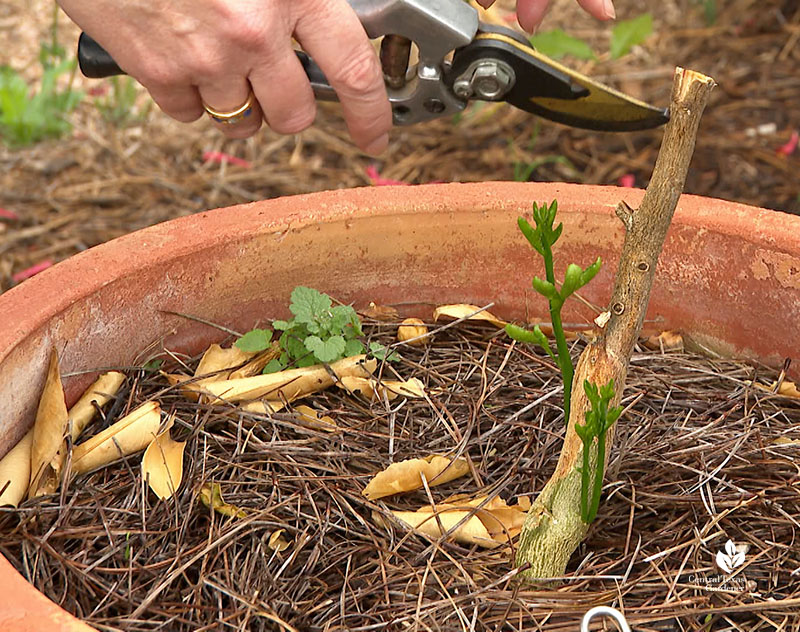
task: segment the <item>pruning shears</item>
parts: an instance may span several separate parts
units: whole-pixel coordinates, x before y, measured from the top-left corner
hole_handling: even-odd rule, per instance
[[[471,100],[506,102],[527,112],[574,127],[604,131],[632,131],[656,127],[668,121],[668,110],[652,106],[604,85],[553,60],[535,50],[525,38],[512,29],[480,22],[477,10],[462,0],[348,0],[371,39],[382,37],[380,56],[395,125],[410,125],[461,112]],[[91,79],[124,73],[109,54],[84,32],[79,39],[78,58],[82,73]],[[336,100],[336,94],[315,61],[302,51],[296,51],[318,100]],[[418,48],[418,60],[411,65],[412,42]]]

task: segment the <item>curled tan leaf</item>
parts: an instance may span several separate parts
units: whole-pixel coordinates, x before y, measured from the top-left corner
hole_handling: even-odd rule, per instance
[[[783,380],[780,384],[777,389],[777,393],[784,396],[789,397],[796,398],[800,398],[800,391],[797,387],[795,383],[787,380]],[[777,384],[774,383],[773,382],[773,390]]]
[[[424,386],[418,378],[412,378],[406,381],[387,380],[379,381],[371,377],[367,378],[361,377],[345,376],[336,385],[352,394],[359,394],[369,401],[382,400],[391,401],[400,396],[411,398],[424,398],[425,394]]]
[[[186,388],[206,394],[210,394],[219,399],[232,402],[261,399],[285,399],[291,401],[332,386],[336,380],[348,376],[369,376],[375,369],[378,362],[374,359],[367,360],[363,354],[342,359],[329,365],[315,365],[303,368],[292,369],[264,375],[214,382],[198,387],[193,384],[185,384]]]
[[[122,372],[112,371],[103,374],[90,386],[68,412],[71,425],[71,438],[74,443],[96,414],[98,409],[102,407],[115,396],[124,381],[125,377]]]
[[[72,468],[73,474],[78,475],[110,464],[125,457],[145,449],[156,437],[161,421],[159,403],[149,400],[118,421],[102,431],[74,448]]]
[[[247,516],[246,512],[242,509],[233,505],[226,503],[223,498],[220,485],[217,483],[204,483],[199,490],[198,497],[203,504],[210,509],[222,515],[229,517],[244,518]]]
[[[247,412],[259,414],[269,414],[278,412],[282,410],[286,407],[286,402],[279,400],[255,400],[257,401],[246,402],[239,405],[239,409]]]
[[[649,337],[644,342],[644,346],[653,350],[658,350],[662,352],[684,351],[684,342],[682,334],[676,331],[669,330]]]
[[[484,321],[488,322],[500,328],[505,328],[506,322],[498,318],[487,310],[483,310],[478,306],[470,304],[452,304],[439,306],[433,311],[433,320],[437,321],[440,317],[445,316],[454,319],[462,319]]]
[[[145,450],[142,460],[142,473],[149,486],[158,497],[163,500],[170,498],[180,486],[183,474],[183,456],[186,443],[174,441],[170,435],[170,430],[173,424],[173,419],[169,420],[165,429],[160,432]]]
[[[288,541],[282,537],[285,532],[285,529],[280,529],[273,532],[270,536],[268,540],[268,548],[275,551],[282,552],[287,549],[290,545]]]
[[[217,344],[213,344],[208,347],[195,370],[194,377],[201,378],[194,383],[200,385],[210,382],[228,379],[234,369],[243,365],[256,355],[254,352],[246,352],[235,346],[224,348]]]
[[[486,548],[495,548],[520,534],[530,502],[521,502],[511,507],[498,496],[486,502],[486,497],[438,504],[434,507],[426,506],[416,511],[391,511],[395,517],[410,527],[432,538],[437,538],[454,529],[451,535],[456,541],[465,544],[474,544]],[[374,517],[379,524],[386,524],[376,512]],[[456,527],[463,519],[464,523]]]
[[[328,432],[336,432],[339,428],[331,416],[323,416],[317,411],[306,405],[299,405],[294,407],[294,412],[299,416],[301,420],[309,425],[313,428]]]
[[[370,501],[399,493],[413,491],[423,488],[422,475],[431,487],[449,482],[470,472],[466,459],[460,458],[454,460],[441,456],[433,455],[425,458],[419,458],[406,460],[395,463],[375,475],[362,492]]]
[[[397,332],[397,340],[413,346],[423,346],[432,340],[428,334],[428,327],[421,319],[415,318],[406,318],[399,326]]]
[[[25,498],[29,487],[31,466],[31,448],[33,441],[33,430],[30,430],[0,461],[0,506],[9,505],[15,507]]]
[[[28,494],[32,497],[54,492],[59,488],[66,451],[65,438],[67,433],[68,415],[59,370],[57,353],[54,347],[50,354],[44,388],[40,399],[34,424],[31,451],[31,478]]]
[[[397,310],[390,306],[378,305],[373,302],[370,302],[369,307],[360,312],[365,318],[370,318],[374,320],[388,322],[399,320],[399,314]]]

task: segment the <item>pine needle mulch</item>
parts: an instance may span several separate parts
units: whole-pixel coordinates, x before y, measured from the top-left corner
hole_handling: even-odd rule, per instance
[[[312,191],[370,185],[367,167],[373,164],[382,177],[412,183],[527,179],[615,185],[624,176],[641,188],[647,185],[661,138],[661,130],[616,135],[573,130],[497,104],[474,104],[460,117],[394,130],[389,150],[377,160],[363,155],[349,143],[336,105],[321,104],[316,126],[294,137],[280,137],[266,130],[248,141],[227,141],[206,121],[187,126],[170,121],[153,107],[145,94],[140,94],[124,124],[111,121],[103,108],[112,96],[110,82],[81,80],[80,87],[89,94],[73,117],[74,136],[14,152],[0,146],[0,207],[12,211],[19,219],[0,219],[0,293],[15,284],[31,266],[60,259],[107,240],[160,221],[221,206]],[[719,85],[703,118],[686,192],[800,213],[800,150],[786,155],[780,151],[800,128],[800,6],[793,0],[649,0],[617,8],[621,20],[649,11],[654,17],[654,33],[619,61],[608,58],[611,25],[600,25],[582,12],[574,1],[564,0],[552,8],[541,30],[560,27],[590,43],[598,58],[588,61],[564,60],[577,69],[654,104],[666,104],[674,66],[692,67],[714,77]],[[13,43],[0,52],[0,60],[35,76],[38,43],[49,35],[50,3],[42,1],[12,0],[0,10],[0,34]],[[61,43],[72,50],[78,33],[61,19]],[[499,0],[495,18],[503,21],[514,6],[512,0]],[[221,153],[245,161],[244,166],[206,159]],[[716,18],[708,19],[703,7],[717,6]]]
[[[183,485],[170,501],[158,501],[142,479],[138,458],[76,479],[63,493],[25,502],[18,511],[0,509],[0,550],[38,589],[100,630],[577,630],[582,614],[593,605],[608,604],[622,609],[635,630],[800,630],[800,401],[769,392],[778,376],[758,366],[676,352],[637,350],[633,362],[598,519],[560,582],[527,586],[512,569],[513,542],[488,550],[418,535],[391,518],[388,509],[414,509],[456,494],[499,496],[510,503],[541,488],[554,467],[563,433],[560,377],[548,357],[486,328],[460,325],[437,334],[435,342],[421,349],[402,348],[403,361],[385,368],[384,376],[418,377],[425,385],[429,398],[368,404],[333,388],[312,398],[313,407],[330,415],[340,429],[335,434],[314,429],[288,411],[265,417],[187,401],[152,370],[132,370],[108,416],[113,416],[153,395],[177,418],[173,436],[188,440]],[[469,456],[474,474],[438,487],[370,502],[360,493],[372,475],[394,462],[433,453]],[[223,517],[200,502],[197,491],[206,483],[218,484],[226,502],[244,511],[239,517]],[[745,562],[728,576],[714,563],[729,539],[745,554]],[[392,326],[372,323],[367,333],[391,343]],[[167,365],[198,361],[167,354]],[[373,521],[375,511],[390,524],[388,529]],[[287,548],[273,545],[279,530]]]

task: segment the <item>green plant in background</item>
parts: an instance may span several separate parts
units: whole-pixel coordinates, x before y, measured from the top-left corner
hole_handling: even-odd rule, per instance
[[[556,29],[537,33],[529,38],[531,45],[544,54],[554,59],[559,59],[568,55],[582,60],[594,59],[595,55],[590,45],[583,40],[572,36],[560,29]],[[646,13],[635,18],[617,21],[611,31],[610,46],[610,55],[612,59],[617,59],[630,52],[633,46],[640,44],[650,36],[653,30],[652,14]],[[715,17],[716,7],[715,0],[703,0],[707,18],[709,14],[709,7],[713,8]]]
[[[595,58],[594,53],[588,43],[581,39],[569,35],[561,29],[552,29],[554,30],[545,31],[532,35],[529,39],[530,43],[535,49],[553,59],[559,59],[567,55],[580,59],[586,60]]]
[[[567,298],[594,278],[602,264],[600,257],[584,270],[575,263],[568,265],[560,291],[556,286],[554,269],[553,246],[558,240],[564,225],[559,223],[554,229],[554,223],[557,211],[557,201],[554,200],[549,206],[545,203],[541,205],[533,204],[533,216],[535,228],[523,217],[518,218],[519,228],[528,241],[544,261],[546,279],[533,278],[532,285],[536,291],[548,300],[550,316],[556,345],[556,352],[553,351],[547,338],[538,325],[531,331],[513,324],[506,325],[506,332],[513,340],[540,345],[558,365],[562,375],[564,386],[564,403],[565,423],[569,422],[571,392],[574,369],[567,344],[561,316],[561,310]]]
[[[278,341],[282,355],[267,364],[263,373],[272,373],[283,369],[292,364],[301,367],[322,363],[331,363],[343,358],[361,354],[366,351],[366,347],[359,339],[363,334],[361,322],[355,310],[349,305],[334,305],[329,296],[311,288],[299,286],[292,291],[290,309],[294,317],[287,321],[273,320],[273,329],[282,332]],[[235,344],[244,351],[257,352],[268,349],[272,343],[272,331],[263,329],[254,329],[238,339]],[[368,349],[374,357],[391,361],[399,359],[399,355],[376,342],[371,342]]]
[[[83,97],[82,93],[72,89],[76,67],[75,59],[67,59],[65,50],[57,44],[57,5],[54,9],[51,30],[51,42],[41,44],[39,59],[43,72],[38,90],[34,90],[16,71],[7,66],[0,67],[0,140],[11,147],[20,147],[30,145],[47,138],[58,138],[69,132],[72,128],[65,115],[75,109]],[[59,79],[65,75],[70,75],[66,87],[59,87]]]
[[[110,87],[110,92],[96,101],[97,107],[104,119],[113,125],[118,127],[128,125],[145,119],[152,105],[152,101],[148,101],[148,105],[141,111],[137,111],[136,102],[139,95],[138,83],[129,76],[121,77],[116,76],[109,79]]]
[[[601,387],[584,380],[584,391],[591,405],[590,410],[585,411],[585,424],[575,424],[575,430],[583,444],[583,459],[581,469],[581,517],[584,523],[589,524],[595,519],[599,506],[605,465],[606,435],[622,412],[622,406],[608,407],[615,395],[613,379]],[[596,438],[597,448],[595,466],[592,471],[590,460],[590,450]]]
[[[539,157],[530,162],[516,161],[513,164],[513,177],[515,182],[528,182],[533,174],[538,168],[547,164],[561,164],[573,170],[574,166],[569,159],[562,155],[551,154]]]
[[[627,54],[634,46],[642,43],[650,36],[653,30],[653,20],[651,14],[645,13],[635,18],[618,22],[614,26],[611,33],[610,52],[612,59],[617,59]]]

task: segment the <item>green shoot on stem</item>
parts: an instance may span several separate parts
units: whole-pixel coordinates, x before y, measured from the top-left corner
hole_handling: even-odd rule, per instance
[[[532,285],[536,291],[548,300],[550,316],[556,345],[556,353],[552,350],[548,340],[537,324],[532,331],[512,324],[506,325],[506,332],[513,340],[536,344],[542,347],[557,364],[561,372],[564,385],[564,403],[565,423],[569,422],[571,393],[574,369],[567,344],[561,316],[561,310],[567,298],[594,278],[602,264],[600,257],[584,270],[574,262],[568,266],[560,290],[556,287],[554,267],[553,246],[558,240],[562,232],[563,224],[554,225],[558,202],[554,200],[549,206],[545,203],[541,205],[533,204],[534,228],[523,216],[518,219],[519,228],[530,244],[543,259],[546,279],[533,278]]]
[[[598,511],[604,472],[606,434],[622,413],[622,406],[608,407],[615,395],[614,383],[612,378],[608,383],[600,387],[585,380],[583,386],[592,408],[585,412],[585,424],[575,424],[575,430],[583,444],[583,461],[580,469],[582,478],[581,493],[581,517],[584,523],[589,524],[595,519]],[[594,472],[591,471],[590,450],[595,439],[597,439],[597,452]],[[589,494],[591,488],[591,499]]]

